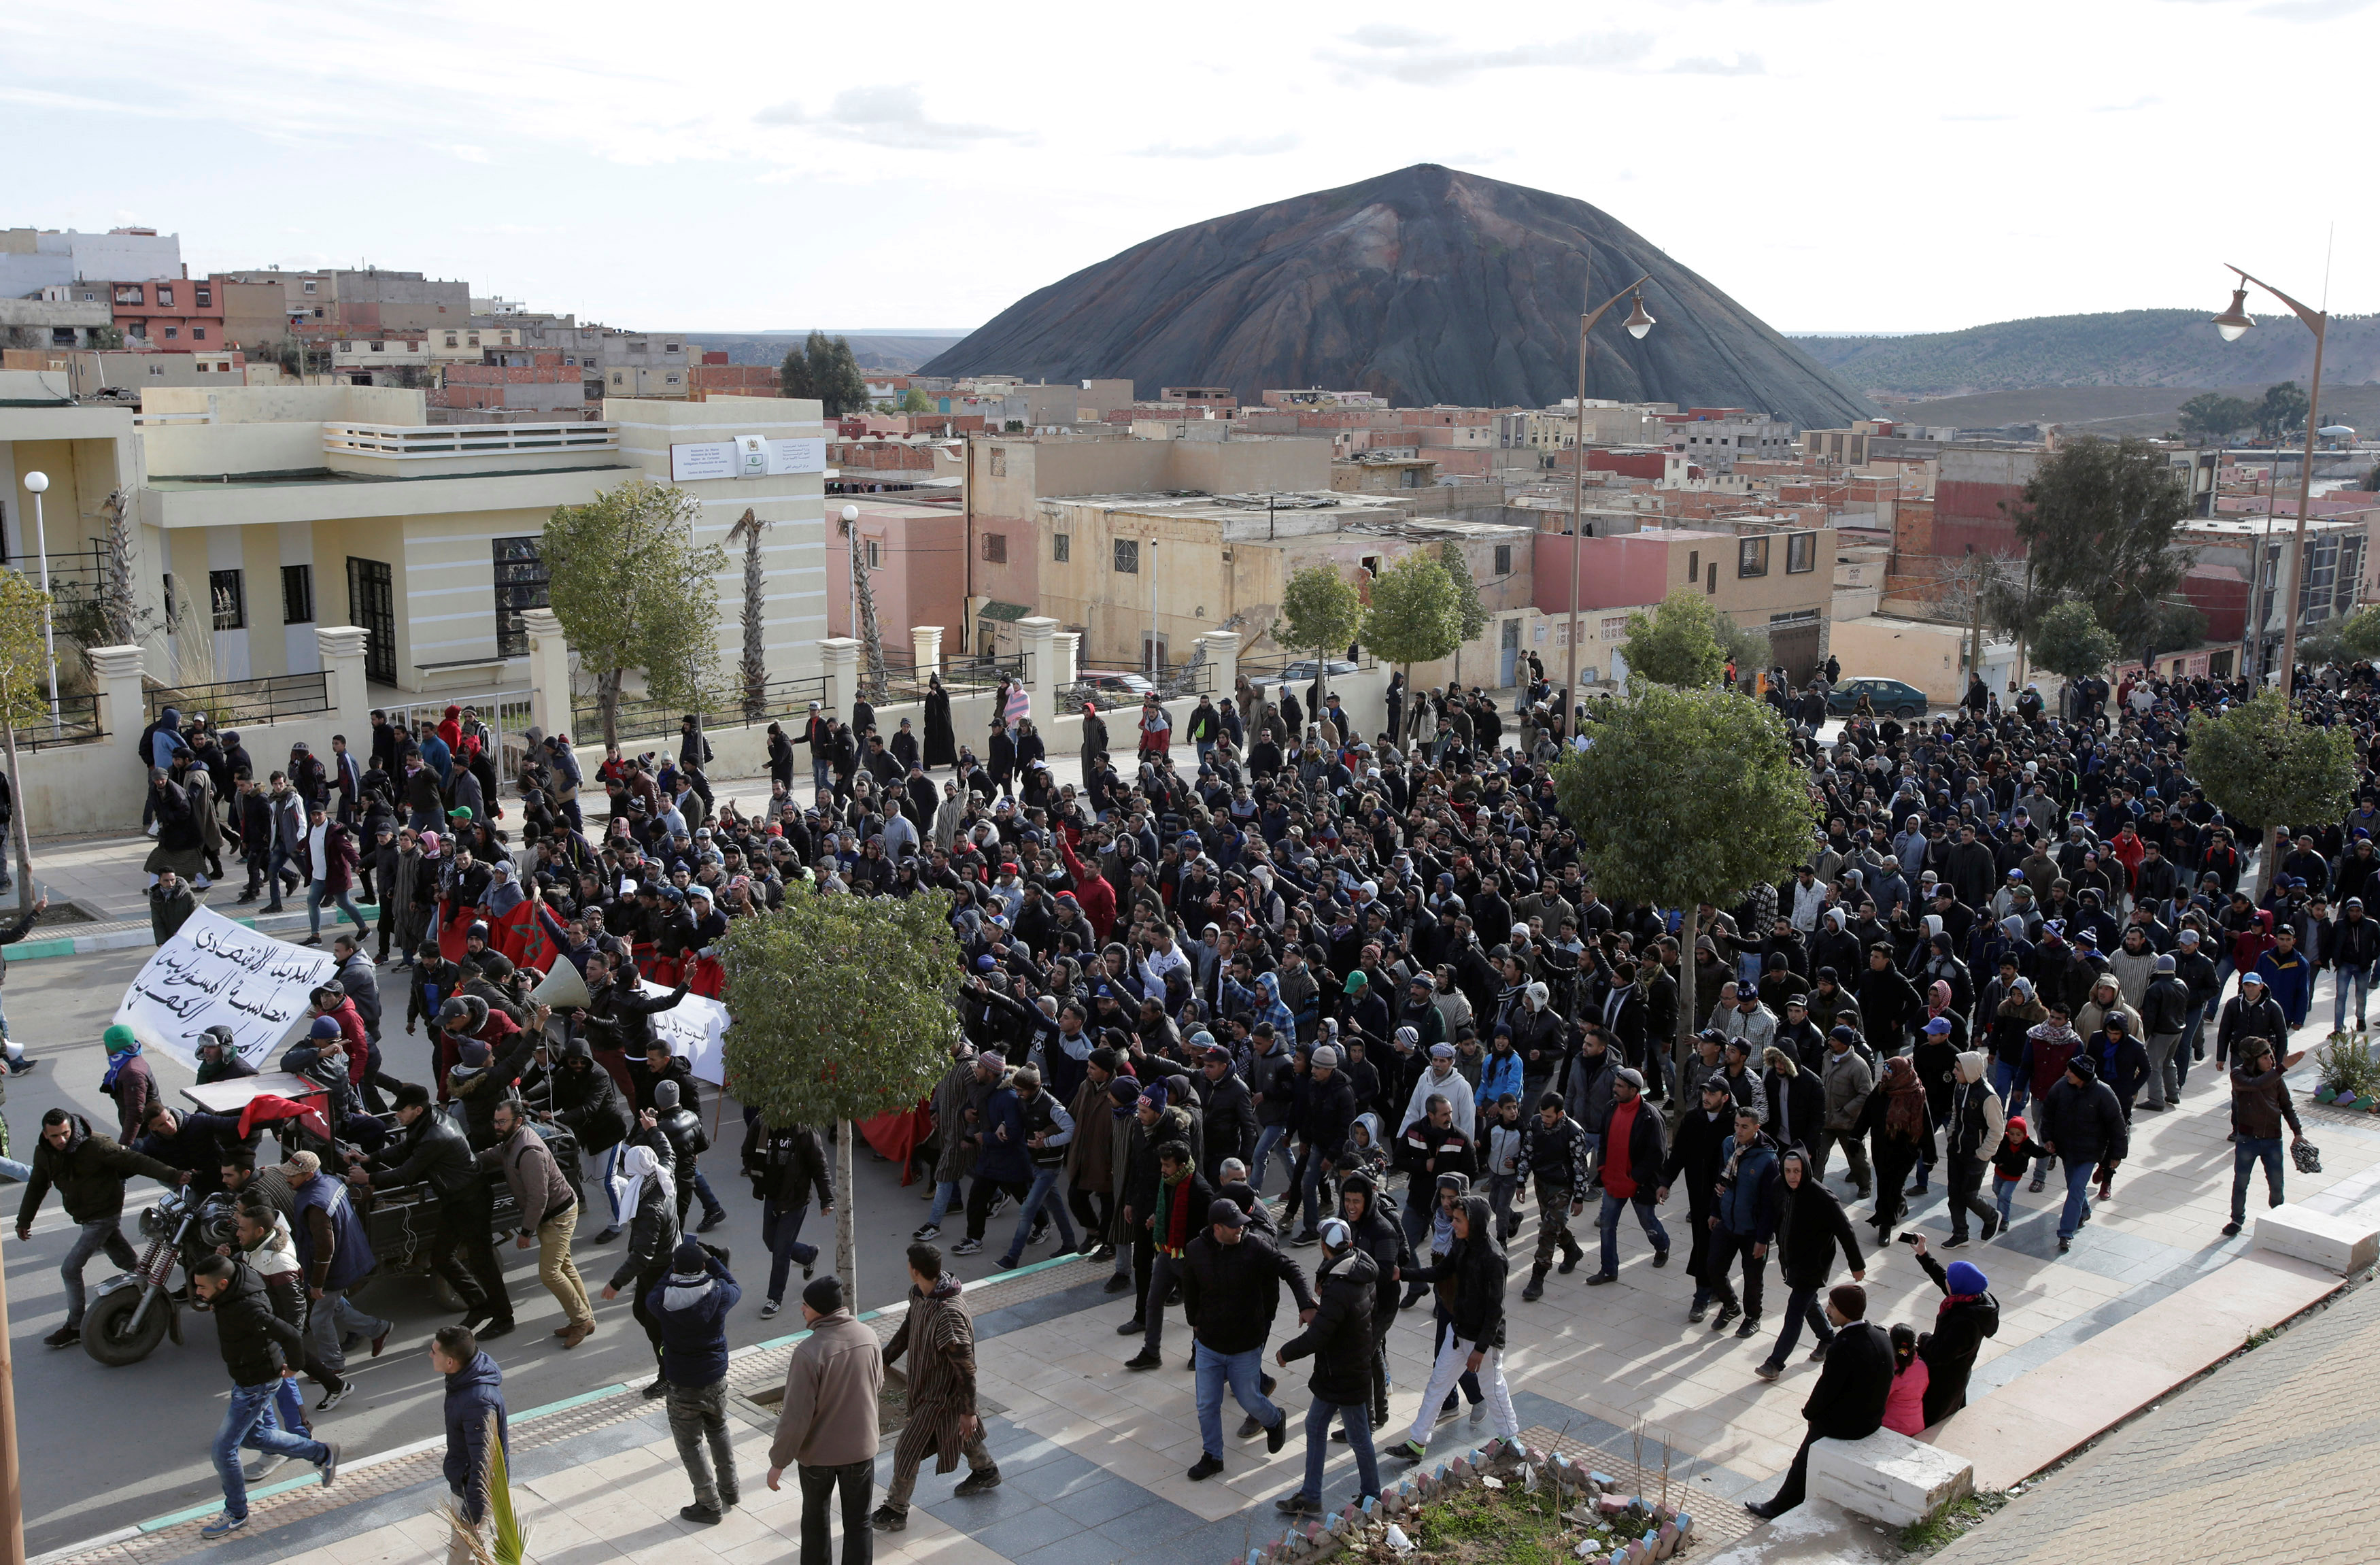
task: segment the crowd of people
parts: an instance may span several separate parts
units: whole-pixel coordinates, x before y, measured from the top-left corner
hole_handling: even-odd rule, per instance
[[[273,1309],[307,1318],[301,1348],[266,1333],[335,1401],[342,1350],[381,1340],[336,1297],[373,1190],[428,1183],[445,1209],[433,1262],[468,1304],[462,1367],[514,1319],[490,1243],[492,1189],[506,1186],[575,1347],[596,1325],[570,1249],[582,1206],[624,1249],[600,1297],[629,1292],[703,1510],[735,1503],[707,1342],[741,1288],[695,1234],[716,1225],[697,1085],[651,1030],[655,1010],[722,987],[719,938],[800,886],[827,894],[951,897],[960,1025],[918,1159],[933,1201],[912,1252],[913,1325],[952,1350],[931,1305],[959,1291],[936,1245],[1012,1268],[1051,1243],[1107,1270],[1135,1371],[1159,1368],[1172,1304],[1191,1335],[1202,1449],[1192,1480],[1224,1470],[1223,1393],[1244,1411],[1236,1438],[1281,1450],[1290,1428],[1264,1360],[1285,1291],[1298,1320],[1271,1366],[1312,1357],[1307,1480],[1281,1508],[1317,1510],[1328,1443],[1354,1448],[1363,1493],[1378,1492],[1374,1433],[1389,1426],[1388,1332],[1427,1302],[1433,1372],[1391,1456],[1418,1461],[1441,1418],[1520,1429],[1502,1368],[1511,1310],[1535,1306],[1596,1247],[1585,1289],[1616,1280],[1628,1219],[1664,1268],[1682,1234],[1685,1320],[1771,1341],[1747,1373],[1779,1379],[1808,1330],[1824,1370],[1813,1437],[1875,1416],[1920,1429],[1955,1411],[1998,1311],[1982,1268],[1913,1250],[1945,1294],[1942,1316],[1906,1341],[1865,1322],[1864,1273],[1937,1177],[1949,1199],[1941,1250],[1992,1244],[2057,1175],[2056,1243],[2064,1251],[2117,1187],[2136,1115],[2174,1110],[2212,1049],[2236,1131],[2231,1227],[2259,1164],[2278,1204],[2284,1133],[2303,1139],[2283,1075],[2321,968],[2338,977],[2334,1021],[2358,1026],[2380,936],[2367,914],[2380,818],[2370,684],[2302,696],[2310,718],[2355,729],[2363,784],[2347,819],[2307,824],[2256,893],[2254,842],[2191,781],[2185,720],[2241,693],[2201,679],[1988,693],[1921,721],[1857,714],[1823,736],[1832,664],[1801,689],[1765,681],[1811,789],[1807,851],[1729,904],[1668,911],[1603,901],[1552,783],[1564,747],[1593,741],[1596,702],[1567,733],[1557,693],[1532,685],[1508,713],[1479,690],[1390,691],[1382,731],[1364,736],[1336,694],[1242,682],[1175,726],[1152,697],[1111,752],[1111,718],[1085,710],[1081,783],[1060,783],[1029,722],[997,697],[985,754],[956,741],[944,692],[887,739],[868,705],[770,732],[771,796],[748,811],[711,792],[700,724],[688,717],[674,757],[605,756],[588,788],[566,736],[530,734],[508,826],[466,713],[410,733],[376,720],[369,754],[273,774],[261,804],[246,768],[226,779],[252,890],[298,879],[314,911],[346,892],[344,836],[407,984],[406,1029],[432,1028],[433,1080],[402,1084],[381,1067],[381,1000],[360,916],[297,1057],[370,1142],[300,1153],[276,1170],[231,1146],[216,1176],[313,1284]],[[804,1320],[840,1328],[802,1220],[837,1199],[820,1128],[752,1122],[740,1159],[765,1210],[770,1316],[801,1267]],[[124,1178],[198,1171],[152,1103],[110,1138],[76,1122],[36,1152],[21,1222],[55,1183],[85,1231],[68,1277],[114,1233]],[[860,1458],[856,1424],[778,1446],[820,1513]],[[176,773],[213,772],[217,757],[160,722],[159,855],[168,854]],[[970,1406],[938,1425],[928,1449],[997,1483]],[[565,961],[585,976],[591,1004],[552,1014],[528,994],[540,970]],[[1511,1246],[1535,1217],[1526,1279],[1510,1291]],[[898,1525],[908,1490],[897,1482],[873,1525]],[[303,809],[312,833],[285,839],[278,812]]]

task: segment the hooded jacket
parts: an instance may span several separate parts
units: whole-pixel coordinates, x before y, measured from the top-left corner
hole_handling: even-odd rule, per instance
[[[1494,1236],[1495,1218],[1485,1196],[1464,1195],[1470,1236],[1454,1240],[1452,1249],[1434,1263],[1409,1274],[1408,1280],[1434,1283],[1448,1310],[1453,1337],[1481,1352],[1505,1346],[1505,1295],[1510,1262]]]
[[[271,1384],[277,1380],[285,1363],[295,1362],[302,1348],[303,1333],[297,1325],[282,1318],[273,1310],[263,1278],[244,1261],[235,1261],[232,1279],[209,1307],[215,1318],[220,1352],[234,1384],[246,1388]]]
[[[1721,1231],[1765,1244],[1773,1242],[1782,1204],[1781,1165],[1777,1146],[1766,1134],[1759,1134],[1749,1144],[1738,1142],[1731,1135],[1717,1179],[1718,1193],[1711,1210]]]
[[[1347,1217],[1355,1244],[1373,1259],[1376,1294],[1371,1319],[1375,1334],[1384,1334],[1397,1315],[1404,1280],[1399,1274],[1410,1275],[1414,1268],[1414,1256],[1401,1225],[1385,1211],[1377,1183],[1367,1173],[1349,1173],[1341,1183],[1342,1215],[1350,1195],[1360,1196],[1362,1210],[1359,1216]]]
[[[648,1314],[660,1323],[662,1377],[674,1386],[698,1389],[723,1381],[728,1364],[725,1319],[741,1296],[740,1287],[717,1256],[696,1245],[705,1268],[698,1280],[685,1281],[675,1273],[660,1280],[645,1292],[643,1301]],[[681,1254],[680,1268],[689,1258]]]
[[[1779,1272],[1791,1290],[1823,1288],[1833,1274],[1837,1250],[1840,1251],[1850,1269],[1860,1270],[1864,1266],[1852,1227],[1839,1199],[1812,1175],[1806,1163],[1800,1188],[1781,1187],[1775,1251]]]
[[[1342,1405],[1363,1404],[1369,1399],[1375,1335],[1374,1312],[1383,1281],[1377,1263],[1359,1240],[1345,1250],[1326,1259],[1317,1277],[1318,1307],[1314,1320],[1278,1351],[1283,1363],[1311,1355],[1315,1360],[1308,1385],[1317,1401]]]
[[[443,1408],[446,1437],[443,1474],[450,1489],[460,1495],[466,1517],[476,1522],[484,1517],[487,1497],[482,1480],[491,1414],[493,1418],[495,1437],[509,1455],[508,1424],[502,1388],[502,1372],[490,1355],[481,1350],[458,1370],[446,1376]]]
[[[634,1117],[610,1073],[594,1061],[589,1044],[583,1037],[571,1037],[564,1045],[560,1065],[549,1074],[530,1078],[529,1086],[550,1082],[554,1117],[571,1131],[584,1151],[590,1154],[605,1152],[625,1139],[634,1125]]]
[[[1986,1058],[1981,1051],[1970,1050],[1957,1056],[1956,1077],[1945,1120],[1948,1132],[1947,1152],[1949,1157],[1988,1160],[1998,1148],[2005,1128],[2004,1106],[1986,1078]]]

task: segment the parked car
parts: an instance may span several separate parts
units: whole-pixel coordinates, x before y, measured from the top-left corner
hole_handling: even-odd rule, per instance
[[[1316,660],[1304,660],[1286,665],[1276,677],[1279,681],[1303,685],[1311,683],[1317,675],[1318,664]],[[1328,661],[1329,674],[1333,678],[1354,673],[1359,671],[1359,664],[1341,658]]]
[[[1928,710],[1929,698],[1923,690],[1897,679],[1871,676],[1853,676],[1843,679],[1833,687],[1828,696],[1829,711],[1836,715],[1849,715],[1856,710],[1861,697],[1865,695],[1875,713],[1906,719],[1924,715]]]
[[[1111,705],[1120,701],[1136,705],[1148,695],[1155,691],[1156,686],[1147,676],[1135,673],[1109,671],[1081,671],[1073,685],[1066,687],[1065,694],[1072,697],[1076,705],[1086,698]]]

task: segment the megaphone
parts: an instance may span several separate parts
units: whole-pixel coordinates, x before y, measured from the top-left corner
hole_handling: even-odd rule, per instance
[[[584,1009],[591,1005],[591,996],[580,973],[568,960],[557,958],[552,968],[532,991],[532,998],[541,1004],[556,1010]]]

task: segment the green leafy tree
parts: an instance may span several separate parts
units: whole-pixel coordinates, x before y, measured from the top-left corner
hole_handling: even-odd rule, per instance
[[[821,332],[812,331],[798,353],[789,353],[780,370],[781,394],[788,397],[814,398],[820,401],[824,417],[832,418],[869,407],[865,378],[844,337],[829,338]]]
[[[2339,819],[2348,810],[2356,782],[2354,734],[2346,724],[2325,727],[2301,722],[2277,690],[2265,689],[2218,712],[2200,711],[2191,719],[2187,730],[2191,773],[2211,801],[2228,815],[2258,828],[2267,838],[2259,881],[2268,883],[2279,858],[2278,831],[2291,824]]]
[[[2178,410],[2180,430],[2186,434],[2218,440],[2254,424],[2257,419],[2258,406],[2244,399],[2208,391],[2188,400]]]
[[[626,672],[642,669],[653,701],[698,712],[719,663],[717,575],[726,567],[721,546],[693,544],[691,530],[699,504],[682,489],[639,480],[608,491],[584,505],[556,507],[547,521],[541,552],[550,570],[550,603],[583,668],[596,680],[604,743],[617,743],[619,699]]]
[[[2362,608],[2336,624],[2341,650],[2348,659],[2362,661],[2380,660],[2380,606]]]
[[[43,634],[44,616],[51,611],[51,600],[27,574],[0,567],[0,737],[5,737],[5,749],[14,807],[12,837],[17,860],[19,909],[30,907],[34,895],[30,843],[30,800],[23,781],[16,738],[18,731],[48,720],[49,661]]]
[[[1683,688],[1713,685],[1722,678],[1726,654],[1721,642],[1721,619],[1703,593],[1682,588],[1672,591],[1650,616],[1640,613],[1629,615],[1621,653],[1630,671],[1658,684]]]
[[[1730,614],[1720,613],[1714,615],[1714,627],[1724,659],[1732,661],[1737,668],[1739,682],[1746,680],[1755,673],[1768,668],[1773,661],[1772,644],[1767,630],[1739,625]]]
[[[2065,677],[2077,679],[2100,673],[2113,661],[2120,649],[2117,638],[2101,625],[2088,604],[2070,601],[2046,611],[2031,637],[2030,654],[2035,663]]]
[[[1465,644],[1476,639],[1486,632],[1493,618],[1481,601],[1476,581],[1470,569],[1468,561],[1459,544],[1447,540],[1439,548],[1439,562],[1455,588],[1461,625],[1460,640]],[[1457,646],[1455,677],[1461,679],[1461,649]]]
[[[1316,651],[1318,668],[1318,677],[1327,694],[1330,660],[1355,639],[1364,621],[1365,606],[1356,587],[1342,578],[1335,565],[1320,562],[1296,571],[1285,588],[1280,609],[1282,623],[1279,637],[1285,647]]]
[[[2174,596],[2192,561],[2191,552],[2174,546],[2175,534],[2191,508],[2186,483],[2154,443],[2128,436],[2119,442],[2083,437],[2042,458],[2013,512],[2016,531],[2028,551],[2032,601],[2045,610],[2056,600],[2073,598],[2088,603],[2121,646],[2138,646],[2153,632],[2162,601]]]
[[[909,414],[933,413],[936,409],[935,399],[921,387],[910,386],[905,393],[900,405],[901,411]]]
[[[720,950],[735,1020],[725,1037],[726,1085],[739,1101],[759,1109],[764,1125],[838,1126],[837,1268],[850,1297],[857,1297],[852,1167],[856,1123],[884,1112],[907,1110],[930,1092],[948,1064],[959,1025],[953,1002],[961,957],[950,923],[951,899],[938,891],[903,899],[820,894],[801,881],[790,886],[781,911],[732,921]]]
[[[1579,833],[1579,846],[1598,892],[1612,901],[1688,910],[1680,974],[1679,1034],[1671,1044],[1679,1060],[1703,1010],[1694,994],[1693,940],[1701,904],[1730,905],[1755,883],[1773,880],[1809,852],[1815,816],[1810,785],[1792,758],[1783,722],[1767,704],[1743,700],[1706,684],[1678,689],[1645,683],[1587,729],[1588,746],[1566,755],[1553,772],[1558,802]]]
[[[1372,583],[1371,601],[1361,624],[1360,641],[1377,656],[1403,668],[1410,685],[1413,664],[1436,661],[1458,652],[1463,638],[1458,589],[1442,564],[1417,552],[1394,560]]]
[[[2292,380],[2267,388],[2254,408],[2254,421],[2261,438],[2277,439],[2303,427],[2311,406],[2308,393]]]

